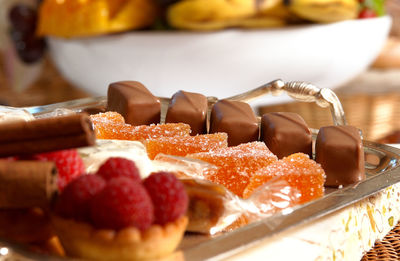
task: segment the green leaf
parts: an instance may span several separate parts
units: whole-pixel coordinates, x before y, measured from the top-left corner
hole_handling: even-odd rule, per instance
[[[378,16],[382,16],[386,14],[385,9],[385,0],[365,0],[365,2],[364,3],[366,7],[374,11],[375,11]]]

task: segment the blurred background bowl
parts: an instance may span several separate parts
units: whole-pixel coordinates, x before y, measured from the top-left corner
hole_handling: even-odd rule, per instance
[[[151,31],[132,32],[98,37],[67,40],[54,38],[49,39],[51,57],[62,74],[73,84],[94,95],[105,95],[110,82],[123,80],[136,80],[145,84],[155,95],[169,97],[178,90],[192,91],[222,98],[243,92],[278,78],[288,81],[306,81],[325,88],[335,88],[347,82],[365,70],[375,59],[384,45],[390,30],[391,19],[388,15],[379,18],[352,20],[330,24],[319,25],[315,24],[264,30],[240,30],[234,29],[215,32]],[[289,97],[266,97],[263,103],[277,103],[290,99]]]

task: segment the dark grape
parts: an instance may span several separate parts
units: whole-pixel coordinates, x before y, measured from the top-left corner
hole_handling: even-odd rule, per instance
[[[26,34],[34,34],[36,26],[37,17],[36,10],[28,6],[20,4],[19,4],[12,7],[9,13],[9,19],[12,26],[14,30],[22,32]]]
[[[39,60],[43,55],[46,49],[46,42],[44,38],[39,38],[34,35],[25,35],[22,33],[15,30],[11,32],[11,34],[15,48],[20,59],[24,62],[28,64],[33,63]]]
[[[19,51],[19,55],[22,61],[26,63],[33,63],[37,61],[41,58],[42,58],[46,49],[46,43],[44,39],[42,38],[34,38],[29,41],[25,43],[25,47],[24,49]]]
[[[9,18],[11,25],[11,37],[18,55],[21,60],[26,63],[33,63],[39,60],[43,55],[45,51],[46,47],[46,43],[44,38],[38,38],[35,34],[36,27],[37,23],[37,13],[35,9],[29,6],[21,4],[17,4],[11,8],[9,14]]]

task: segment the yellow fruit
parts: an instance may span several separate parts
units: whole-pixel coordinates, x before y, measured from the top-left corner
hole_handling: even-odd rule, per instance
[[[275,15],[275,11],[277,11],[277,7],[282,8],[280,7],[285,7],[283,0],[256,0],[257,6],[258,11],[262,14],[270,14]],[[270,12],[271,11],[273,12]]]
[[[283,0],[263,0],[259,1],[249,0],[184,0],[172,5],[167,12],[167,18],[170,25],[177,28],[195,30],[217,30],[232,27],[261,28],[270,27],[275,27],[284,25],[285,21],[279,17],[275,16],[266,16],[261,13],[273,8]]]
[[[39,13],[38,34],[43,36],[72,37],[90,36],[109,33],[141,28],[151,25],[156,18],[158,12],[156,4],[151,0],[44,0],[40,7]]]
[[[206,30],[221,29],[232,25],[230,21],[241,18],[251,16],[256,14],[256,7],[253,0],[230,0],[232,1],[224,0],[184,0],[172,5],[167,11],[167,17],[169,24],[176,28]]]
[[[251,17],[242,19],[237,21],[236,26],[242,28],[254,29],[261,28],[270,28],[281,27],[286,25],[286,20],[278,17],[270,16],[254,16],[256,17]]]
[[[290,11],[302,18],[310,21],[322,23],[327,23],[334,22],[351,19],[355,19],[357,16],[359,8],[359,4],[358,0],[291,0],[289,7]]]
[[[283,0],[278,0],[272,6],[271,4],[269,8],[266,8],[260,11],[260,15],[264,17],[275,17],[283,19],[291,19],[292,15],[288,7],[288,6],[283,3]]]

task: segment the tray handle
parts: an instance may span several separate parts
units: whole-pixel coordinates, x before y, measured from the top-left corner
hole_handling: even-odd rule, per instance
[[[248,102],[259,99],[263,96],[271,94],[276,96],[281,94],[284,92],[296,101],[305,102],[314,102],[321,107],[329,107],[331,112],[332,118],[335,125],[345,125],[347,124],[343,107],[335,93],[331,90],[326,88],[320,88],[310,83],[298,81],[285,82],[279,79],[263,85],[247,92],[227,98],[227,99]]]

